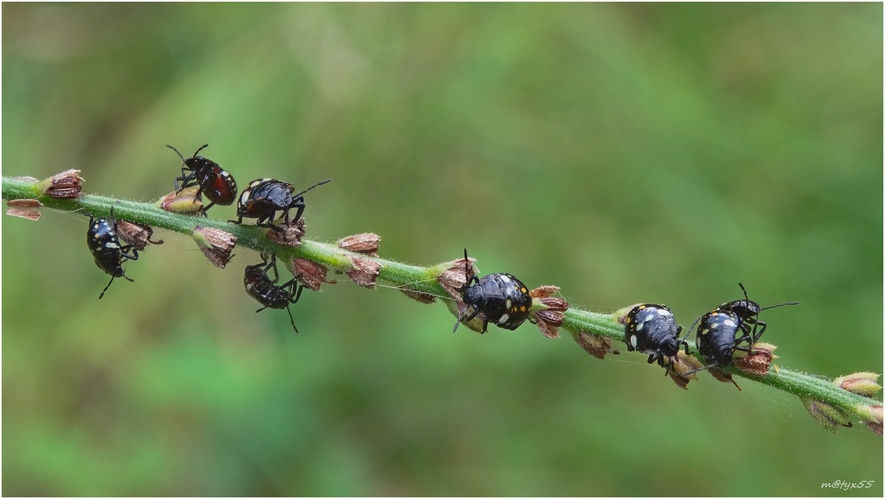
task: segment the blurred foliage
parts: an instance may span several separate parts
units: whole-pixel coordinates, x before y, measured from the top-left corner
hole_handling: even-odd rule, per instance
[[[241,186],[266,175],[305,186],[330,176],[335,181],[307,195],[308,236],[325,241],[368,230],[382,234],[382,255],[425,265],[459,257],[465,245],[483,272],[510,271],[530,285],[557,284],[574,305],[605,312],[639,301],[666,302],[687,328],[697,315],[739,295],[739,280],[762,305],[798,299],[803,305],[764,313],[784,366],[832,376],[863,370],[882,372],[883,13],[881,4],[3,4],[3,174],[43,177],[71,167],[83,169],[87,192],[151,201],[170,191],[180,162],[164,143],[189,153],[208,141],[205,154],[233,173]],[[860,426],[831,435],[817,426],[795,397],[745,381],[742,393],[705,375],[684,393],[635,353],[596,361],[569,340],[547,340],[534,329],[450,334],[454,318],[441,306],[417,305],[391,289],[368,291],[343,282],[303,296],[294,310],[301,335],[293,336],[284,311],[263,311],[242,291],[242,267],[259,259],[243,249],[224,272],[209,265],[188,239],[170,234],[126,269],[135,282],[118,281],[97,301],[107,277],[94,266],[84,243],[84,217],[50,212],[37,224],[3,216],[3,493],[9,495],[833,495],[821,482],[874,480],[873,487],[837,495],[882,495],[882,441]],[[234,207],[215,207],[210,216],[230,219]]]

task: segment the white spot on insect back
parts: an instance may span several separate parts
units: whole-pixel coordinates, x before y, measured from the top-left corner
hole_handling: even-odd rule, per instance
[[[736,323],[731,319],[726,319],[728,320],[723,321],[723,325],[724,324],[730,327],[736,327]]]
[[[511,308],[512,304],[512,303],[511,299],[508,298],[505,303],[507,309]]]
[[[504,314],[498,321],[497,323],[499,324],[503,324],[507,322],[509,320],[509,316],[508,314]]]
[[[629,339],[630,341],[631,346],[635,349],[637,348],[637,336],[635,335],[631,335]]]
[[[503,274],[501,274],[500,277],[501,279],[504,283],[509,284],[512,282],[508,276]]]
[[[638,331],[641,331],[643,328],[645,321],[644,322],[638,323],[635,328],[637,332]]]
[[[113,241],[108,241],[104,246],[109,249],[116,249],[121,247],[115,242]]]

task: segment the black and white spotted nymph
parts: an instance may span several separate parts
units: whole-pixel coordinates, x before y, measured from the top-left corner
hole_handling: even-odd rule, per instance
[[[671,309],[663,305],[653,304],[641,304],[630,310],[625,319],[625,341],[627,345],[628,351],[636,351],[649,354],[648,363],[656,362],[663,366],[665,357],[671,359],[676,356],[681,346],[687,346],[685,340],[678,338],[683,328],[677,324]]]
[[[453,333],[461,322],[467,322],[478,316],[483,320],[482,333],[486,332],[488,323],[492,323],[503,329],[514,330],[529,318],[532,307],[532,298],[527,287],[516,277],[507,273],[493,273],[478,279],[476,276],[470,276],[462,296],[463,304],[458,320],[453,329]],[[465,273],[469,263],[465,248]]]
[[[798,305],[798,302],[787,302],[762,308],[757,302],[749,300],[746,290],[740,282],[739,285],[745,298],[724,303],[715,309],[703,315],[694,322],[697,326],[696,345],[700,354],[710,364],[700,369],[705,369],[713,367],[725,367],[731,364],[737,351],[749,352],[766,330],[767,324],[757,318],[762,311],[783,306]]]
[[[122,267],[123,262],[127,260],[138,260],[137,250],[131,245],[122,245],[118,236],[116,220],[113,219],[113,208],[111,208],[111,218],[102,218],[96,219],[90,215],[89,227],[87,233],[87,245],[97,266],[106,273],[113,276],[98,298],[101,299],[115,278],[124,278],[132,282],[130,278],[126,276]]]

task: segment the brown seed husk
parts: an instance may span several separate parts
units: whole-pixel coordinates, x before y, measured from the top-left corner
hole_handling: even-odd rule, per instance
[[[267,238],[272,241],[278,244],[291,247],[297,247],[301,245],[301,241],[306,232],[306,225],[303,217],[293,223],[277,225],[282,230],[271,230],[267,232]]]
[[[605,355],[610,353],[615,355],[619,354],[619,350],[612,350],[612,338],[581,331],[576,333],[571,333],[574,339],[587,353],[596,358],[600,359],[604,359]]]
[[[147,243],[158,245],[163,244],[164,240],[159,240],[155,241],[151,240],[153,233],[153,229],[147,225],[138,224],[122,220],[117,220],[117,231],[119,238],[127,244],[132,245],[136,250],[141,251],[146,248]]]
[[[381,237],[373,233],[361,233],[340,239],[336,244],[340,248],[350,251],[364,254],[376,257],[378,256],[378,250]]]
[[[285,264],[289,270],[302,285],[314,291],[318,291],[323,283],[335,285],[336,281],[327,281],[326,278],[329,268],[310,260],[298,258],[286,259]]]
[[[219,268],[224,268],[234,255],[231,253],[236,244],[236,237],[231,234],[224,231],[212,228],[196,226],[192,235],[198,246],[209,261],[215,266]]]
[[[353,268],[346,273],[351,280],[358,285],[363,287],[372,288],[376,287],[376,279],[380,272],[381,265],[374,261],[366,259],[354,257],[352,258]]]
[[[19,199],[7,201],[7,205],[9,208],[6,212],[7,215],[22,218],[33,221],[37,221],[42,217],[42,213],[41,209],[42,205],[39,200],[33,199]]]
[[[475,275],[473,265],[474,259],[469,257],[466,266],[465,261],[462,257],[461,259],[451,261],[441,265],[447,265],[447,269],[438,276],[437,281],[458,304],[462,304],[462,291],[466,288],[469,278]]]
[[[80,170],[70,169],[47,179],[49,184],[44,190],[45,195],[58,199],[70,199],[79,197],[82,193],[81,183],[85,180],[79,176]]]
[[[772,353],[777,347],[767,343],[759,343],[755,344],[746,355],[734,361],[734,366],[744,372],[758,376],[764,376],[768,374],[770,364],[777,356]]]

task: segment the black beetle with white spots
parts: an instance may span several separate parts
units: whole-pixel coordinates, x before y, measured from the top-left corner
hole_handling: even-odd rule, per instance
[[[782,306],[798,305],[798,302],[788,302],[766,307],[762,307],[756,302],[749,300],[746,290],[740,282],[739,284],[744,294],[744,299],[736,300],[722,304],[718,307],[698,318],[692,326],[698,324],[696,339],[696,346],[700,354],[709,365],[691,371],[687,374],[708,368],[729,366],[733,362],[735,351],[749,352],[765,331],[767,326],[765,322],[758,320],[758,316],[761,311]]]
[[[138,260],[138,251],[131,245],[121,245],[117,231],[117,224],[113,218],[113,207],[109,219],[102,218],[96,219],[90,215],[89,227],[87,233],[87,245],[98,268],[110,275],[111,279],[98,297],[101,299],[115,278],[123,278],[132,282],[134,281],[125,275],[122,265],[125,260]]]
[[[649,354],[648,363],[658,362],[661,367],[665,366],[664,357],[672,361],[667,364],[668,372],[674,358],[683,345],[688,353],[686,340],[680,338],[682,327],[676,323],[672,310],[664,305],[652,304],[641,304],[630,310],[625,319],[625,340],[628,350]]]
[[[482,319],[483,324],[481,332],[485,334],[489,321],[502,329],[514,330],[529,318],[532,306],[532,298],[527,287],[513,275],[505,273],[493,273],[479,279],[474,275],[468,276],[467,286],[462,295],[463,304],[460,308],[458,320],[453,328],[453,333],[461,322],[468,322],[478,316]],[[465,264],[465,273],[470,265],[465,248],[464,254]]]

